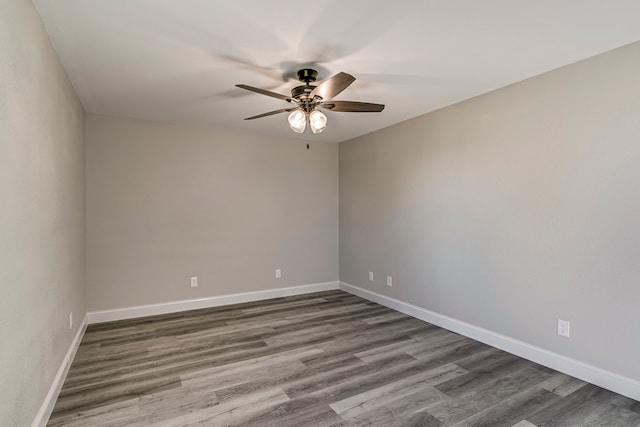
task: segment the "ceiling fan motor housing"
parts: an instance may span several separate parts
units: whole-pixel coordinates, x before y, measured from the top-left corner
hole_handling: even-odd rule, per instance
[[[310,85],[301,85],[303,86],[298,86],[292,89],[291,92],[291,97],[295,99],[299,99],[304,97],[305,95],[308,96],[313,90],[316,86]]]
[[[318,99],[312,99],[309,94],[317,87],[308,83],[316,81],[318,74],[316,70],[310,69],[302,69],[297,72],[298,79],[306,84],[291,89],[291,97],[299,102],[301,109],[307,113],[310,113],[315,107],[315,103],[322,100],[319,96]]]

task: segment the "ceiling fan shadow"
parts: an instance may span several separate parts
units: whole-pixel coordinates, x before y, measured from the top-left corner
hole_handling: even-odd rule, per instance
[[[307,61],[303,62],[295,61],[281,61],[278,65],[281,71],[282,75],[284,81],[298,81],[297,71],[301,69],[313,69],[317,71],[319,80],[329,77],[332,73],[329,68],[324,66],[318,61]]]
[[[322,8],[314,12],[314,19],[301,39],[298,48],[301,55],[309,51],[313,52],[314,57],[318,63],[325,63],[346,59],[365,49],[378,39],[384,34],[395,29],[397,24],[405,17],[411,14],[411,7],[399,7],[393,2],[378,2],[373,8],[370,1],[363,0],[346,2],[339,0],[321,2]],[[331,30],[327,31],[327,22],[331,23]]]
[[[370,84],[385,84],[396,85],[419,86],[427,86],[433,84],[434,82],[424,76],[406,74],[384,73],[358,73],[357,75],[363,87]]]
[[[237,23],[237,25],[246,28],[245,37],[241,40],[236,39],[232,40],[220,36],[220,31],[213,31],[203,22],[199,25],[199,17],[169,13],[160,6],[150,2],[145,7],[145,12],[149,18],[146,24],[139,27],[151,33],[160,21],[164,30],[162,36],[166,38],[168,34],[172,40],[204,52],[212,57],[212,63],[225,62],[233,66],[250,70],[276,81],[284,81],[278,64],[270,65],[260,65],[256,59],[249,59],[253,52],[267,52],[271,49],[276,54],[283,45],[287,45],[287,41],[280,38],[274,33],[263,29],[259,26],[254,25],[241,14],[216,6],[215,14],[226,13],[224,21]]]

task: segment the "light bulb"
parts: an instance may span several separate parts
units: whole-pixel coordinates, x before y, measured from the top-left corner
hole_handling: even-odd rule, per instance
[[[317,110],[313,110],[310,114],[309,119],[311,129],[314,134],[320,133],[326,128],[327,120],[326,116],[322,112]]]
[[[290,126],[292,130],[298,133],[303,133],[306,127],[307,118],[305,113],[301,110],[295,110],[289,115],[288,119]]]

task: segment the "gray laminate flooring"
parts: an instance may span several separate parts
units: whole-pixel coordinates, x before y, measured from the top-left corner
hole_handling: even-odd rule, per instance
[[[48,426],[182,426],[189,425],[222,426],[505,426],[640,426],[640,403],[368,301],[340,291],[318,293],[95,325],[89,325],[55,406]]]

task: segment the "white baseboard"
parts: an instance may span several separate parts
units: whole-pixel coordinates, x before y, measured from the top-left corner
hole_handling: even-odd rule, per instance
[[[251,292],[225,295],[195,299],[175,301],[171,302],[128,307],[109,310],[96,311],[87,313],[89,324],[113,321],[161,314],[165,314],[202,308],[206,308],[253,301],[310,293],[331,290],[335,290],[339,288],[339,281],[328,282]]]
[[[73,360],[86,330],[88,322],[87,316],[85,316],[64,358],[63,359],[49,390],[45,398],[32,423],[32,427],[45,427],[53,410],[58,396]]]
[[[640,382],[585,363],[497,333],[417,306],[359,287],[340,281],[339,288],[344,291],[385,306],[435,325],[460,334],[545,366],[636,400],[640,401]]]

